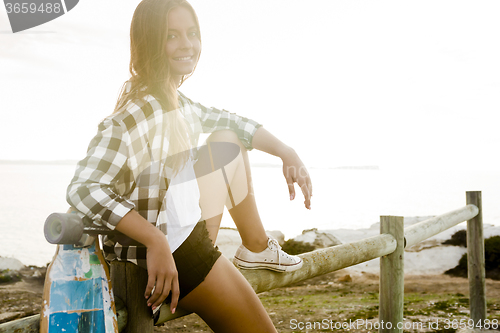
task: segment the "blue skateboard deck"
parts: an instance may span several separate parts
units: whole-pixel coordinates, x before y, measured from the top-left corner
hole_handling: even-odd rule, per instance
[[[42,312],[40,319],[40,333],[64,332],[71,333],[75,332],[94,333],[118,333],[118,328],[114,298],[111,287],[110,275],[97,239],[91,246],[82,248],[71,245],[58,245],[54,258],[47,270],[43,294]]]

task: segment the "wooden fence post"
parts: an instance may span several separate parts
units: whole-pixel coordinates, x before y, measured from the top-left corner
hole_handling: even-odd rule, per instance
[[[385,233],[390,234],[396,239],[397,245],[396,249],[393,253],[380,257],[380,275],[379,298],[379,323],[380,325],[379,332],[403,332],[402,327],[398,329],[397,325],[403,325],[404,289],[404,218],[395,216],[381,216],[380,221],[380,234]]]
[[[468,191],[466,194],[467,204],[472,204],[478,207],[479,211],[477,215],[472,219],[467,221],[467,246],[468,272],[470,308],[470,316],[473,321],[474,325],[478,324],[483,325],[486,318],[485,276],[485,264],[484,241],[483,232],[482,209],[482,199],[480,191]]]
[[[111,277],[114,295],[122,300],[125,304],[128,311],[127,325],[123,332],[132,333],[153,333],[154,328],[151,309],[147,305],[146,299],[144,297],[144,293],[147,283],[148,274],[146,270],[130,262],[125,262],[113,261],[111,264]]]

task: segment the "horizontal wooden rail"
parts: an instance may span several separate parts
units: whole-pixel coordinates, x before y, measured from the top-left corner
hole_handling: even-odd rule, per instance
[[[0,333],[39,333],[40,321],[40,314],[39,314],[19,319],[0,324]]]
[[[445,230],[462,222],[472,219],[478,214],[479,210],[475,205],[470,204],[464,207],[438,216],[412,225],[412,226],[405,228],[404,232],[405,238],[405,248],[409,247],[416,244]]]

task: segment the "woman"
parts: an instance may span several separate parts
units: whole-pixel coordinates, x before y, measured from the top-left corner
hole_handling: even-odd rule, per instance
[[[126,83],[113,113],[101,123],[84,159],[80,162],[67,194],[68,202],[95,222],[117,230],[128,237],[111,236],[104,239],[105,258],[132,261],[148,270],[148,282],[145,293],[148,305],[155,309],[165,301],[170,301],[172,314],[178,305],[199,315],[216,332],[276,332],[273,324],[252,288],[229,260],[222,256],[214,245],[225,203],[241,235],[243,244],[236,253],[235,262],[242,268],[265,268],[281,271],[292,271],[302,266],[300,258],[285,254],[276,242],[265,234],[254,199],[247,151],[256,148],[281,158],[291,200],[295,197],[294,182],[298,183],[305,197],[305,206],[310,210],[311,182],[306,169],[296,153],[252,120],[195,103],[176,90],[194,70],[201,52],[201,40],[198,20],[192,7],[184,0],[144,0],[137,7],[131,23],[131,45],[130,80]],[[199,132],[212,133],[204,147],[197,149]]]

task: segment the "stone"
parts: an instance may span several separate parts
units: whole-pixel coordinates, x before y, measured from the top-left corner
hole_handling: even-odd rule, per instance
[[[312,229],[304,230],[302,234],[294,238],[295,241],[298,241],[308,243],[312,245],[316,248],[324,248],[342,244],[342,242],[330,233],[318,231],[315,227]]]
[[[352,282],[352,277],[348,274],[338,278],[337,281],[338,282]]]
[[[22,263],[22,262],[17,259],[13,258],[0,257],[0,270],[9,270],[18,271],[24,268],[25,267]]]

